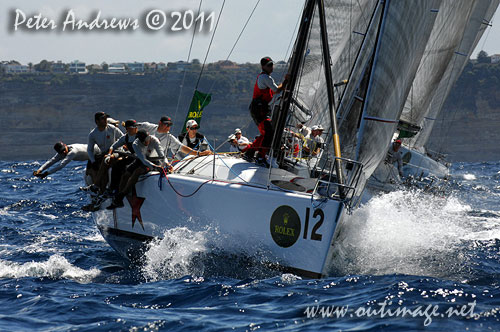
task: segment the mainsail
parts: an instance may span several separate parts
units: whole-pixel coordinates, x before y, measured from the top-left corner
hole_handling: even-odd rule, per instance
[[[293,95],[284,94],[281,106],[283,111],[280,120],[292,125],[298,121],[306,122],[311,125],[320,124],[328,130],[331,136],[334,132],[332,126],[324,67],[326,65],[331,66],[332,81],[337,82],[335,91],[335,115],[339,121],[339,130],[343,156],[360,161],[364,166],[364,179],[368,178],[383,158],[399,118],[421,60],[435,21],[440,2],[436,0],[430,1],[337,1],[317,1],[325,7],[329,47],[331,55],[330,63],[325,64],[321,43],[321,27],[317,8],[311,5],[312,14],[302,19],[307,22],[307,33],[299,31],[299,36],[294,51],[291,68],[296,67],[297,59],[301,59],[296,80],[292,85]],[[333,159],[334,144],[329,144],[326,148],[329,153],[324,155]],[[307,39],[305,46],[299,47],[303,42],[301,34]],[[278,136],[283,127],[278,123],[277,130]],[[292,104],[288,113],[287,103]],[[276,137],[274,147],[278,147]]]
[[[422,129],[411,141],[411,145],[415,148],[423,152],[424,147],[428,140],[437,116],[442,109],[445,101],[453,86],[463,70],[470,56],[476,47],[483,34],[494,14],[499,4],[500,0],[476,0],[468,20],[460,43],[454,50],[453,59],[449,62],[445,72],[428,107],[424,114],[425,116],[421,122]]]
[[[390,140],[393,134],[424,51],[436,18],[434,9],[438,8],[440,1],[386,1],[377,39],[370,76],[364,100],[363,112],[357,142],[356,159],[363,163],[365,180],[371,175],[377,166],[385,157]]]

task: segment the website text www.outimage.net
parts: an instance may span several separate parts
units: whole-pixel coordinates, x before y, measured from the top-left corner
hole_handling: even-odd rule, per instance
[[[316,305],[308,306],[303,312],[307,318],[328,318],[332,319],[355,318],[393,318],[397,317],[406,318],[423,318],[423,326],[428,326],[432,323],[434,318],[452,318],[456,317],[467,318],[475,318],[479,317],[474,312],[476,301],[461,305],[448,306],[445,308],[437,304],[421,305],[413,307],[400,306],[394,307],[392,301],[385,301],[374,305],[362,306],[355,308],[345,305],[341,306],[329,305]]]

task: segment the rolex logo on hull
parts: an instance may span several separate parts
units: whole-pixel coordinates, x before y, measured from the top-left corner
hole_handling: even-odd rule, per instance
[[[301,224],[300,219],[297,213],[293,208],[289,206],[284,205],[277,208],[274,212],[271,218],[270,227],[271,235],[276,244],[282,247],[286,248],[292,246],[297,241],[300,234],[301,228]]]

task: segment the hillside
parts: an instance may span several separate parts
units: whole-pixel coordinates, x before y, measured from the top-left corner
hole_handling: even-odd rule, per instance
[[[156,123],[162,115],[168,115],[174,118],[173,134],[178,134],[185,117],[198,76],[199,70],[184,73],[172,71],[160,74],[130,75],[97,74],[79,75],[56,74],[0,76],[0,117],[3,127],[0,137],[0,160],[26,160],[47,158],[53,154],[52,146],[58,139],[69,143],[85,143],[89,131],[94,127],[93,114],[97,111],[104,111],[120,121],[129,118]],[[449,161],[499,160],[500,149],[496,143],[500,135],[496,127],[500,120],[500,64],[475,64],[469,63],[446,102],[442,117],[445,121],[436,123],[430,142],[431,148],[449,153]],[[207,67],[199,85],[200,91],[213,93],[212,102],[205,110],[200,131],[206,135],[214,145],[221,145],[236,127],[240,127],[248,138],[253,137],[258,133],[247,112],[256,75],[259,71],[259,65],[249,64],[227,69],[212,64]],[[273,75],[279,79],[283,73],[278,72]],[[179,98],[183,81],[182,94]]]

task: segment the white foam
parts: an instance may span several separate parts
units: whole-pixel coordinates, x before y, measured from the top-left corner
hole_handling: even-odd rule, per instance
[[[178,278],[188,274],[193,275],[199,275],[203,274],[203,266],[197,265],[193,260],[197,255],[207,251],[207,237],[208,231],[192,231],[185,227],[178,227],[166,231],[163,235],[163,239],[154,241],[150,244],[149,248],[145,254],[146,262],[143,268],[143,275],[149,281],[155,281],[165,279]]]
[[[340,235],[335,245],[336,255],[333,262],[334,270],[344,274],[387,274],[398,273],[418,275],[443,276],[443,273],[453,273],[453,270],[460,269],[459,265],[465,258],[460,256],[461,246],[464,236],[469,235],[473,230],[470,223],[464,222],[471,208],[453,197],[445,199],[425,194],[405,191],[397,191],[374,198],[353,213],[350,217],[345,219],[339,229]]]
[[[59,255],[52,255],[46,262],[36,262],[34,261],[21,264],[15,262],[0,260],[0,278],[14,278],[37,277],[46,277],[54,279],[70,279],[82,283],[89,283],[100,274],[99,270],[94,268],[87,270],[74,266],[63,257]]]
[[[463,177],[466,180],[476,180],[476,176],[473,174],[464,174]]]

